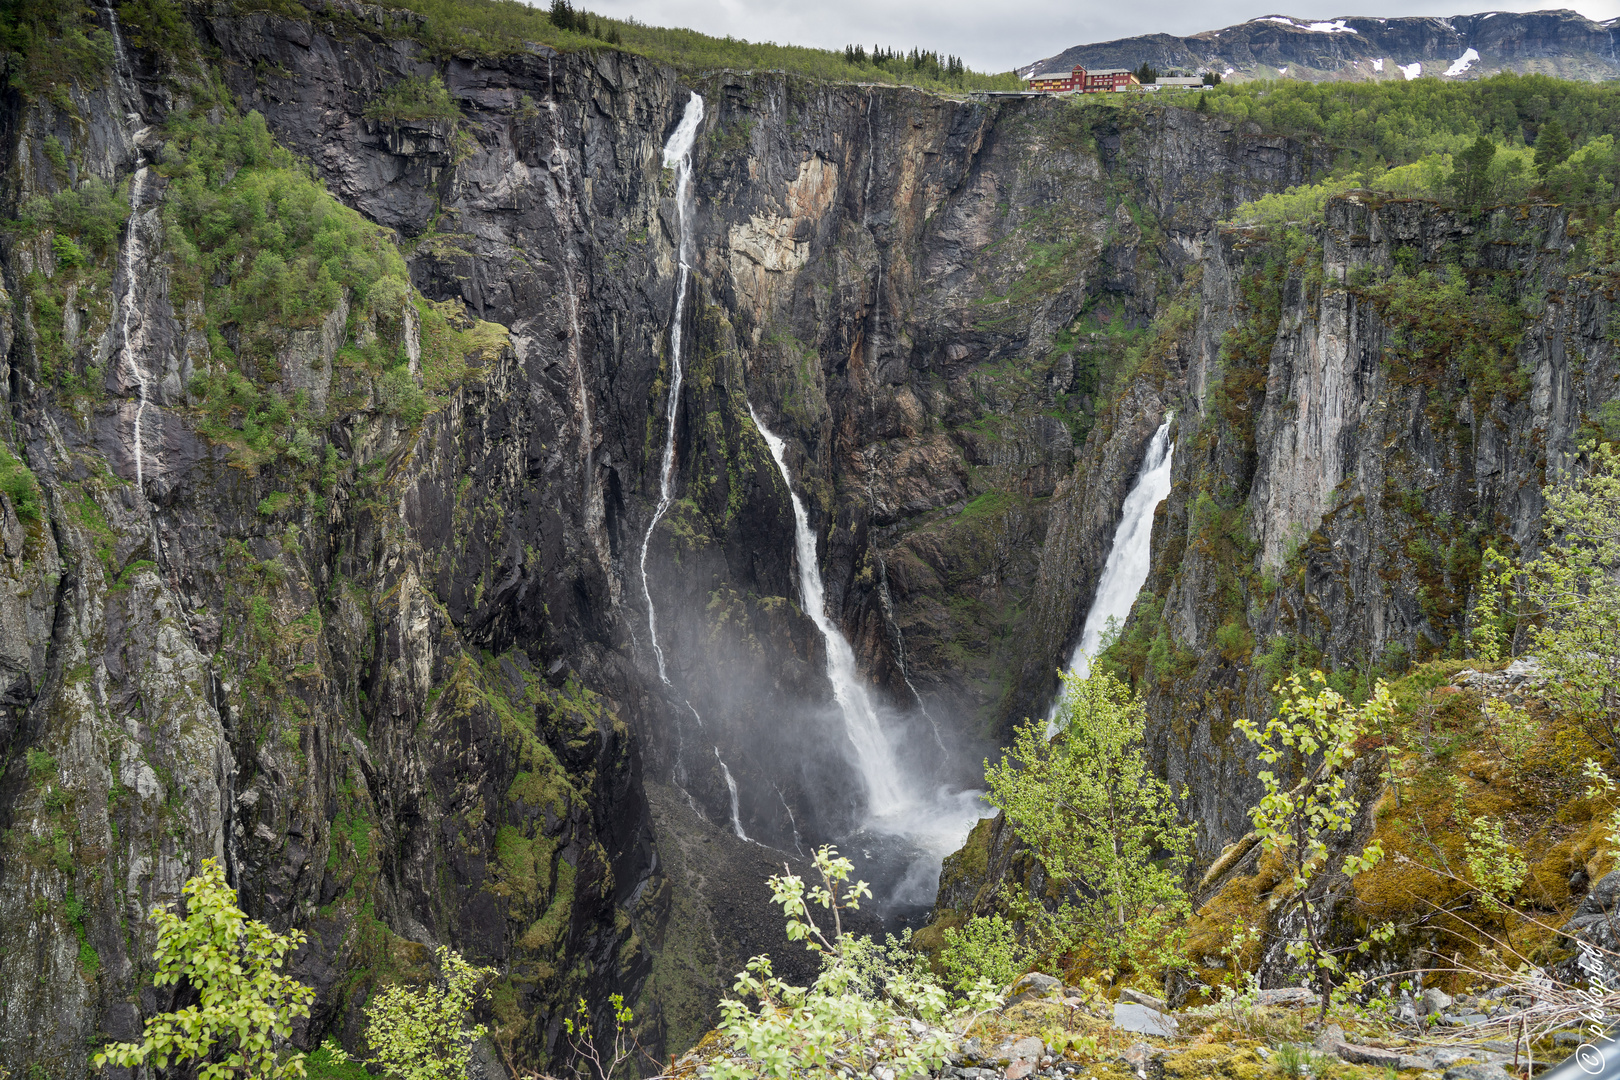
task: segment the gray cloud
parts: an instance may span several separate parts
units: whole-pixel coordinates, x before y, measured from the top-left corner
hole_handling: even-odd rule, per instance
[[[1134,3],[1070,2],[1031,0],[1016,4],[961,0],[649,0],[586,0],[575,5],[614,18],[634,17],[653,25],[689,27],[712,35],[834,48],[850,43],[877,44],[906,49],[917,46],[962,56],[976,70],[1002,71],[1055,54],[1073,45],[1151,33],[1189,34],[1231,25],[1271,12],[1255,8],[1254,1],[1140,0]],[[1368,7],[1344,8],[1324,0],[1321,9],[1295,6],[1281,13],[1322,19],[1347,15],[1457,15],[1492,10],[1528,11],[1554,7],[1573,8],[1592,19],[1620,18],[1620,0],[1580,0],[1555,3],[1512,3],[1471,7],[1449,0],[1436,3],[1395,0],[1383,9]]]

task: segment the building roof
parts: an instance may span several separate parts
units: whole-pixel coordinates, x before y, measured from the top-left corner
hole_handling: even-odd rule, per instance
[[[1134,74],[1134,70],[1128,69],[1116,68],[1114,69],[1094,69],[1086,71],[1088,76],[1096,76],[1126,74]]]

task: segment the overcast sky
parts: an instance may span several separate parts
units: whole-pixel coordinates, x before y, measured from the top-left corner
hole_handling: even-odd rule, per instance
[[[1620,0],[1469,4],[1464,0],[1390,0],[1344,3],[1339,0],[1319,0],[1314,6],[1291,0],[890,0],[584,0],[575,6],[619,18],[633,16],[649,24],[687,27],[719,36],[729,34],[750,40],[840,48],[848,43],[881,44],[902,49],[918,46],[963,57],[971,68],[999,72],[1053,55],[1072,45],[1151,33],[1189,34],[1235,24],[1261,15],[1275,13],[1316,18],[1341,16],[1454,15],[1496,10],[1525,11],[1569,6],[1596,20],[1620,17]],[[1270,2],[1293,3],[1280,9],[1257,6]]]

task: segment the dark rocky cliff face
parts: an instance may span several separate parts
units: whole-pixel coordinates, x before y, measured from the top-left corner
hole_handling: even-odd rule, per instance
[[[1296,270],[1281,269],[1276,252],[1241,234],[1226,235],[1208,260],[1172,493],[1155,534],[1155,569],[1137,609],[1161,616],[1167,651],[1147,663],[1159,753],[1173,782],[1189,781],[1208,853],[1246,831],[1253,772],[1229,727],[1236,716],[1262,714],[1272,673],[1298,660],[1352,672],[1433,656],[1465,639],[1478,558],[1485,547],[1532,552],[1539,546],[1543,484],[1569,467],[1583,426],[1620,390],[1607,280],[1572,270],[1563,214],[1555,207],[1498,210],[1479,221],[1427,203],[1350,196],[1332,203],[1315,252]],[[1442,295],[1424,275],[1453,269],[1469,291]],[[1397,261],[1415,276],[1390,278]]]
[[[1183,111],[1105,111],[1050,101],[988,105],[768,75],[710,75],[690,88],[671,72],[616,53],[433,61],[393,14],[334,0],[306,20],[215,6],[190,11],[194,56],[132,53],[61,101],[6,99],[6,205],[95,176],[122,183],[136,210],[113,249],[57,303],[66,268],[48,236],[9,233],[0,249],[9,299],[0,328],[13,447],[40,484],[38,521],[6,504],[0,622],[7,685],[0,722],[0,1061],[81,1077],[97,1040],[128,1037],[168,1001],[149,986],[151,905],[172,901],[200,857],[221,856],[252,915],[311,934],[297,969],[321,994],[303,1040],[357,1031],[357,1007],[376,980],[417,973],[440,941],[501,969],[491,1015],[497,1057],[534,1065],[558,1053],[563,1009],[621,990],[637,1000],[649,1045],[677,1049],[703,1029],[716,991],[748,955],[781,945],[758,881],[785,857],[734,838],[722,761],[738,782],[737,824],[788,853],[854,825],[862,799],[833,709],[821,636],[799,608],[791,502],[747,407],[787,439],[789,467],[818,533],[829,607],[920,771],[956,782],[1007,724],[1043,706],[1089,601],[1126,486],[1166,407],[1202,402],[1212,364],[1193,313],[1217,319],[1234,258],[1209,225],[1238,202],[1310,177],[1314,148],[1249,136]],[[309,326],[286,329],[254,370],[261,391],[312,402],[303,434],[266,458],[212,428],[191,379],[228,368],[227,342],[175,284],[179,230],[165,180],[173,114],[213,111],[220,83],[343,202],[396,234],[422,306],[401,333],[411,377],[426,379],[429,314],[460,328],[470,369],[418,424],[391,406],[394,384],[356,364],[349,349],[377,332],[342,304]],[[658,491],[680,218],[659,152],[694,88],[709,105],[694,154],[692,264],[676,430],[677,502],[651,537],[646,573],[672,686],[656,676],[639,557]],[[439,76],[460,117],[418,121],[367,118],[367,106],[400,80]]]
[[[1520,13],[1500,12],[1451,17],[1341,18],[1316,19],[1271,15],[1227,28],[1184,37],[1160,34],[1075,46],[1023,70],[1067,70],[1077,63],[1089,68],[1136,67],[1145,62],[1161,69],[1209,70],[1255,78],[1291,77],[1315,81],[1347,79],[1400,79],[1420,75],[1476,78],[1507,71],[1595,81],[1614,78],[1620,64],[1615,39],[1616,20],[1594,22],[1569,9]]]
[[[1560,207],[1509,207],[1472,217],[1423,201],[1389,200],[1364,191],[1330,201],[1324,226],[1288,244],[1247,230],[1221,231],[1206,248],[1197,314],[1185,344],[1184,379],[1168,381],[1164,397],[1177,409],[1173,486],[1154,523],[1152,570],[1115,655],[1132,670],[1148,703],[1150,755],[1185,801],[1205,861],[1251,828],[1247,810],[1262,795],[1252,748],[1234,728],[1236,719],[1269,716],[1272,684],[1296,666],[1321,667],[1364,687],[1380,672],[1459,648],[1467,633],[1481,553],[1487,547],[1533,554],[1541,542],[1542,486],[1568,469],[1603,405],[1620,397],[1611,279],[1581,270]],[[942,927],[997,908],[1004,882],[1038,880],[1039,869],[999,818],[981,823],[964,849],[947,860],[934,923]],[[1272,957],[1266,972],[1294,977]]]

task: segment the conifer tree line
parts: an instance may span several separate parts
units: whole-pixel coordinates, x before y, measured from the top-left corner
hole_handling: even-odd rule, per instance
[[[934,51],[914,48],[907,53],[875,45],[869,54],[863,45],[846,45],[844,52],[845,61],[853,66],[872,67],[891,72],[905,69],[958,85],[967,71],[965,64],[958,56],[940,54]]]
[[[575,9],[568,0],[552,0],[549,15],[550,20],[557,29],[573,32],[592,37],[616,45],[622,43],[618,28],[609,21],[594,17],[582,9]]]

